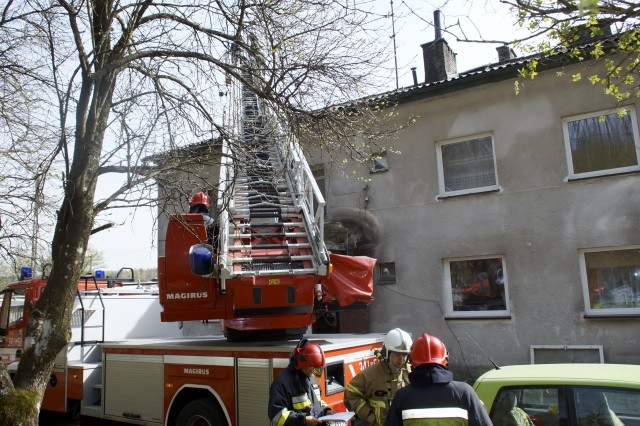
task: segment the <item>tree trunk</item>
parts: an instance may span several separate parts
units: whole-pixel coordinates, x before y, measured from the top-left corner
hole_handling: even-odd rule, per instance
[[[27,336],[34,339],[34,344],[24,351],[14,381],[15,391],[10,391],[6,397],[21,404],[22,409],[13,414],[16,418],[8,419],[0,409],[0,424],[32,426],[37,426],[41,401],[47,386],[56,357],[69,343],[71,318],[77,287],[82,271],[84,258],[94,219],[93,203],[98,173],[99,162],[116,74],[107,74],[99,80],[92,80],[88,75],[84,75],[84,83],[79,104],[87,103],[88,109],[77,115],[74,157],[70,171],[64,183],[65,196],[60,210],[52,243],[52,257],[53,265],[45,291],[36,304],[30,316]]]

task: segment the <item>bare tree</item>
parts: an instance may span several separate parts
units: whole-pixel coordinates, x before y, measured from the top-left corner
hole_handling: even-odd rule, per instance
[[[73,0],[22,0],[5,4],[0,43],[9,55],[0,57],[1,65],[10,64],[6,74],[18,82],[6,88],[16,100],[15,111],[4,116],[2,145],[25,150],[19,159],[25,170],[22,191],[25,204],[7,205],[7,214],[33,216],[34,204],[40,208],[43,188],[61,189],[59,202],[46,202],[55,212],[48,290],[38,301],[31,315],[28,334],[36,343],[24,352],[13,385],[3,368],[0,373],[0,424],[37,425],[39,407],[56,355],[67,345],[74,290],[81,273],[91,231],[100,228],[100,214],[111,208],[153,204],[154,179],[166,174],[191,171],[204,151],[215,157],[218,138],[234,139],[230,128],[233,111],[226,109],[229,79],[238,79],[265,101],[290,131],[315,142],[328,151],[344,150],[353,160],[367,160],[372,147],[389,134],[389,130],[374,132],[380,113],[380,102],[350,102],[364,95],[379,92],[381,80],[393,74],[383,66],[386,56],[376,41],[380,17],[358,6],[358,2],[287,0],[248,2],[192,0],[188,2],[156,3],[151,1]],[[119,185],[106,198],[94,200],[99,180],[114,179],[116,173]],[[255,66],[248,79],[232,59],[234,54],[247,55]],[[183,150],[184,145],[204,140],[200,150]],[[27,43],[13,43],[18,33]],[[351,143],[356,134],[363,143]]]

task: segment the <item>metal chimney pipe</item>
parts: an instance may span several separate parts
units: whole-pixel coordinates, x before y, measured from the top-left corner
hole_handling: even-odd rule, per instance
[[[440,11],[435,9],[434,14],[434,22],[435,36],[435,40],[439,40],[442,36],[441,32]]]
[[[411,70],[412,73],[414,86],[417,86],[418,84],[417,76],[416,67],[412,67]]]

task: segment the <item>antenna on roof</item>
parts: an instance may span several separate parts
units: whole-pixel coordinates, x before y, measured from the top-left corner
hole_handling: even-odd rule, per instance
[[[471,336],[467,331],[466,333],[467,335],[471,340],[489,360],[495,368],[496,369],[500,369],[500,368],[489,356]]]
[[[394,59],[395,69],[396,85],[396,89],[400,88],[399,87],[398,72],[397,53],[396,48],[396,43],[395,22],[394,15],[393,0],[390,0],[391,10],[392,30],[392,34],[391,38],[393,39]]]

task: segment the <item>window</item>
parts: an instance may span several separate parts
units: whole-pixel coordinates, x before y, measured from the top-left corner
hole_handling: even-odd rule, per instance
[[[541,386],[505,387],[500,390],[491,409],[490,417],[495,425],[512,425],[529,424],[520,419],[528,417],[536,424],[566,426],[570,424],[567,414],[566,400],[564,388],[551,385]]]
[[[387,285],[396,284],[395,262],[384,262],[377,264],[376,273],[377,271],[376,282],[377,285]]]
[[[581,274],[586,314],[600,316],[631,315],[640,315],[640,245],[628,247],[580,250],[580,257]]]
[[[372,154],[371,158],[371,162],[370,173],[379,173],[388,171],[388,163],[386,150],[378,153]]]
[[[574,387],[573,398],[576,409],[578,424],[583,425],[620,425],[637,424],[640,420],[640,391],[635,389],[614,388],[580,387]]]
[[[335,363],[327,364],[325,368],[325,387],[327,396],[335,394],[344,391],[344,362]]]
[[[621,115],[616,112],[600,112],[562,119],[569,174],[569,178],[584,178],[621,173],[640,170],[638,159],[639,140],[636,113],[633,107],[624,107],[625,114]]]
[[[469,139],[469,138],[440,142],[436,144],[440,192],[441,196],[459,195],[496,190],[499,190],[497,179],[496,166],[492,136],[488,134]]]
[[[449,259],[444,261],[445,292],[445,303],[447,315],[453,317],[485,317],[508,316],[508,304],[507,279],[504,261],[503,257],[491,256],[485,257],[457,259]]]
[[[604,363],[603,345],[531,345],[530,350],[531,364],[577,363]]]
[[[640,419],[640,391],[636,389],[589,386],[555,385],[535,385],[531,386],[512,386],[502,387],[496,396],[495,401],[491,409],[490,416],[495,425],[532,424],[521,422],[522,417],[527,417],[536,425],[566,426],[573,425],[626,425],[637,424]]]

